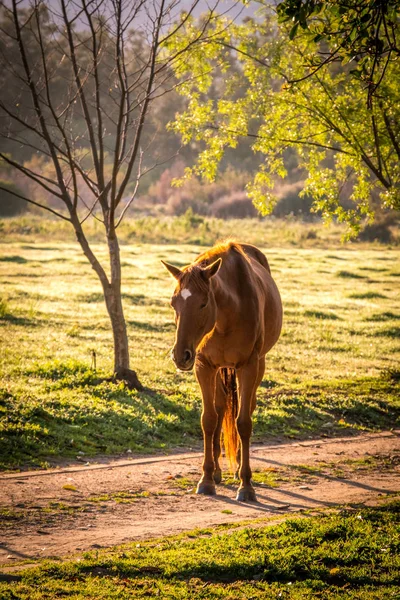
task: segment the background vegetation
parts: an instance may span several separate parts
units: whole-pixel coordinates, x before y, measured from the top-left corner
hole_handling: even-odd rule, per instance
[[[139,178],[140,182],[130,213],[182,215],[190,206],[195,214],[226,218],[255,216],[254,202],[259,210],[281,216],[293,214],[308,218],[316,215],[346,220],[357,228],[375,213],[382,232],[382,241],[387,241],[387,228],[398,220],[398,213],[389,209],[398,209],[398,165],[400,141],[398,123],[398,38],[397,0],[377,5],[373,2],[352,3],[338,9],[335,3],[281,2],[277,16],[265,2],[252,2],[250,15],[244,20],[239,3],[223,18],[209,16],[203,3],[182,3],[184,25],[160,47],[160,66],[170,69],[164,80],[156,82],[158,93],[152,98],[140,144],[145,149],[120,201],[122,211],[128,203]],[[3,50],[4,78],[8,73],[11,85],[5,85],[0,108],[4,117],[0,135],[0,177],[6,185],[17,185],[19,194],[58,209],[61,200],[25,175],[35,172],[46,181],[56,177],[48,152],[38,152],[31,136],[32,101],[28,87],[9,67],[20,63],[19,49],[12,36],[13,26],[5,6],[0,12],[0,21],[6,36]],[[39,8],[41,41],[39,45],[34,18],[23,33],[31,64],[39,85],[43,47],[51,80],[50,92],[55,107],[60,108],[72,76],[69,54],[55,26],[52,12],[42,4]],[[115,107],[123,95],[111,58],[114,49],[112,31],[105,30],[98,56],[101,85],[100,93],[107,149],[103,148],[104,179],[112,175],[118,132],[113,123]],[[73,102],[71,137],[77,169],[92,175],[95,170],[82,107]],[[142,17],[132,21],[132,31],[125,31],[124,60],[130,73],[136,67],[138,55],[146,56],[152,48]],[[79,46],[79,67],[88,73],[85,90],[93,126],[97,127],[95,111],[92,51],[88,43]],[[195,173],[217,181],[212,183],[195,179],[180,189],[170,187],[173,180],[181,178],[196,161]],[[80,174],[77,181],[80,208],[91,199]],[[101,6],[96,4],[92,23],[98,36],[101,31]],[[122,161],[117,186],[126,175],[127,164]],[[53,119],[43,98],[43,117]],[[8,214],[5,203],[0,196],[0,214]],[[178,19],[179,9],[171,17],[167,9],[163,18]],[[18,123],[28,125],[22,139]],[[132,120],[137,122],[138,108],[132,107]],[[82,20],[81,31],[89,28],[87,20]],[[185,60],[174,60],[176,52],[185,56]],[[54,77],[53,69],[58,60],[60,68]],[[16,199],[15,212],[21,210]],[[117,3],[125,11],[124,1]]]

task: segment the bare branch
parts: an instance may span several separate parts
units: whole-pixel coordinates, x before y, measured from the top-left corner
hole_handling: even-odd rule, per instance
[[[91,13],[89,12],[86,0],[82,0],[84,11],[87,17],[91,33],[92,46],[93,68],[95,84],[95,105],[98,123],[97,124],[97,133],[99,148],[99,170],[103,175],[104,171],[104,156],[103,133],[103,125],[99,74],[99,58],[101,51],[101,34],[102,30],[100,27],[100,40],[98,45],[97,40],[97,35],[94,26]],[[98,182],[104,185],[104,177]]]
[[[33,102],[40,124],[42,133],[46,141],[56,170],[57,176],[58,184],[63,195],[63,200],[68,207],[70,204],[70,200],[68,192],[64,184],[62,172],[55,149],[53,142],[47,128],[46,122],[41,108],[39,99],[30,69],[24,44],[21,33],[21,28],[18,16],[18,4],[16,0],[12,0],[14,21],[20,54],[27,79],[27,84],[30,90]]]
[[[39,18],[39,12],[40,0],[35,0],[35,10],[36,22],[38,34],[38,38],[45,83],[45,91],[47,99],[47,103],[57,127],[60,132],[66,148],[73,182],[74,196],[73,205],[75,209],[77,205],[78,191],[77,182],[73,160],[70,145],[64,129],[61,125],[53,105],[50,92],[50,84],[46,56],[41,29],[41,24]]]
[[[115,230],[118,227],[127,211],[135,198],[139,185],[141,177],[141,172],[143,156],[144,152],[140,150],[140,152],[138,170],[135,186],[130,199],[126,204],[119,217],[117,222],[115,226]]]
[[[161,28],[165,0],[161,0],[154,35],[151,51],[150,69],[146,88],[146,92],[141,109],[138,123],[132,147],[132,151],[130,160],[128,164],[127,171],[123,180],[120,186],[119,191],[115,199],[113,197],[110,213],[110,218],[114,216],[114,212],[120,201],[123,195],[131,174],[133,166],[137,156],[141,136],[149,103],[155,75],[155,65],[157,53],[159,45],[159,39]]]
[[[10,193],[19,198],[29,203],[39,207],[50,212],[60,218],[69,222],[71,222],[71,219],[60,213],[45,205],[41,204],[14,191],[13,190],[3,186],[0,183],[0,190]]]
[[[12,166],[34,181],[50,193],[55,196],[62,200],[64,199],[61,193],[56,191],[45,184],[44,181],[46,181],[52,184],[57,186],[57,183],[50,179],[42,175],[37,173],[15,161],[3,153],[0,153],[0,157],[8,164]]]
[[[66,29],[71,59],[77,88],[89,134],[91,150],[97,178],[99,183],[102,188],[104,187],[103,173],[100,171],[100,167],[97,146],[94,133],[94,129],[87,103],[86,96],[84,89],[84,84],[81,79],[76,54],[76,48],[74,42],[72,24],[74,20],[69,21],[68,17],[66,4],[65,0],[61,0],[62,15]]]

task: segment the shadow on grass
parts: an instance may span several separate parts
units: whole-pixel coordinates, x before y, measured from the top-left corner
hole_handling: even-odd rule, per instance
[[[3,324],[10,323],[14,325],[35,327],[40,324],[35,320],[24,317],[19,317],[10,313],[6,313],[6,314],[0,317],[0,326]]]
[[[369,292],[357,293],[353,293],[348,296],[349,298],[356,299],[383,299],[387,298],[387,296],[383,294],[377,292],[367,291]]]
[[[336,273],[337,278],[338,277],[345,278],[362,279],[364,279],[367,277],[366,276],[354,273],[349,271],[343,270],[342,270]]]
[[[0,583],[1,581],[6,582],[17,582],[21,581],[22,577],[19,575],[14,575],[10,573],[0,573]],[[12,598],[11,595],[10,598]],[[0,546],[1,548],[1,544]]]
[[[331,255],[326,255],[326,259],[327,258],[338,260],[346,261],[347,259],[347,258],[335,255],[329,254]]]
[[[31,250],[50,251],[60,251],[60,247],[58,246],[45,246],[39,245],[41,246],[33,245],[27,245],[25,244],[20,247],[23,249]]]
[[[167,303],[151,297],[148,297],[142,294],[135,294],[123,293],[122,298],[127,301],[131,304],[137,306],[167,306]]]
[[[75,297],[78,302],[89,303],[100,303],[104,302],[104,297],[103,293],[99,292],[91,292],[93,293],[79,294]]]
[[[304,311],[304,316],[308,317],[312,317],[317,319],[328,320],[342,320],[341,317],[337,316],[335,313],[312,310],[308,310]]]
[[[175,331],[176,326],[173,322],[169,322],[158,324],[153,324],[148,322],[132,320],[126,321],[129,326],[146,331],[160,332],[163,331]]]
[[[396,326],[395,327],[391,327],[377,331],[371,333],[370,335],[374,336],[383,337],[387,337],[391,338],[398,339],[400,338],[400,327]]]
[[[260,387],[266,389],[271,389],[276,387],[280,384],[279,383],[273,380],[267,380],[265,379],[261,382]]]
[[[16,255],[9,255],[11,256],[6,256],[0,257],[0,262],[10,262],[20,264],[24,264],[30,261],[28,261],[28,260],[23,257]]]
[[[365,321],[378,322],[392,320],[400,320],[400,314],[398,314],[388,311],[389,312],[375,313],[365,318]]]
[[[42,275],[38,273],[26,272],[27,273],[19,272],[14,272],[12,273],[7,273],[7,277],[9,278],[13,278],[17,279],[22,278],[29,278],[33,279],[42,277]]]
[[[53,457],[76,457],[78,451],[89,457],[98,454],[114,454],[129,451],[138,452],[149,452],[173,446],[189,445],[201,439],[200,416],[199,408],[180,395],[173,397],[158,392],[131,392],[122,384],[96,380],[92,372],[78,373],[78,384],[69,382],[69,377],[56,370],[53,374],[60,379],[49,380],[45,403],[39,390],[37,398],[29,389],[12,394],[0,389],[0,415],[4,426],[0,442],[0,468],[16,467],[21,465],[42,466],[42,462]],[[68,397],[65,393],[66,387],[71,388]]]
[[[400,385],[395,375],[389,373],[381,378],[362,379],[358,381],[342,381],[338,389],[333,388],[312,390],[305,393],[287,392],[259,392],[257,405],[253,420],[255,437],[262,438],[272,435],[282,435],[289,438],[321,435],[327,436],[360,434],[360,430],[389,429],[400,423]]]
[[[94,370],[89,368],[86,364],[72,359],[68,361],[62,361],[56,360],[44,363],[35,364],[32,368],[25,370],[26,375],[48,380],[55,383],[53,386],[54,389],[83,387],[90,385],[97,385],[107,378],[98,375]]]

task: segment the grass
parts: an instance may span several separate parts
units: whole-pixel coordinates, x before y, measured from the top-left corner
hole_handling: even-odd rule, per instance
[[[104,494],[100,496],[87,498],[87,501],[94,503],[114,501],[114,502],[123,504],[135,502],[139,499],[146,498],[150,496],[150,492],[145,490],[143,491],[121,491],[110,494]]]
[[[0,467],[4,469],[47,465],[59,457],[90,461],[95,454],[138,453],[160,451],[179,446],[201,448],[199,389],[193,374],[177,373],[168,355],[174,339],[173,315],[168,303],[175,284],[160,263],[160,258],[176,264],[188,264],[204,248],[197,244],[123,243],[123,298],[131,346],[132,363],[148,390],[138,394],[107,380],[112,368],[112,337],[99,283],[76,244],[69,242],[64,230],[57,233],[53,221],[33,221],[29,227],[27,220],[2,221],[0,229],[4,234],[0,247]],[[257,243],[266,253],[282,295],[285,313],[283,335],[268,357],[266,375],[258,395],[258,404],[254,417],[254,440],[274,437],[297,438],[337,435],[397,427],[400,419],[399,340],[400,299],[398,293],[399,249],[370,244],[339,246],[339,232],[320,228],[316,237],[295,248],[283,235],[280,223],[270,235],[262,221],[244,221],[242,238]],[[94,251],[106,262],[106,248],[95,240]],[[288,222],[288,228],[297,227],[298,241],[308,227]],[[136,229],[137,223],[127,221],[122,238],[128,240],[127,231]],[[184,227],[180,220],[168,230],[175,235]],[[205,221],[216,240],[216,221]],[[97,355],[97,372],[92,369],[92,351]],[[272,245],[280,233],[285,247]],[[343,271],[363,278],[336,276]],[[239,226],[229,222],[223,227]]]
[[[0,298],[0,319],[5,320],[9,317],[9,307],[7,302],[4,298]]]
[[[0,594],[3,599],[37,600],[70,596],[74,600],[124,598],[203,599],[269,599],[284,598],[291,600],[322,598],[329,600],[347,599],[382,600],[398,597],[400,578],[400,540],[398,534],[400,523],[400,501],[393,501],[385,505],[373,508],[347,508],[337,512],[299,518],[291,518],[277,525],[262,526],[259,520],[257,529],[246,527],[226,533],[201,530],[178,536],[147,541],[116,548],[85,553],[83,557],[63,562],[45,560],[40,566],[3,576],[0,582]]]

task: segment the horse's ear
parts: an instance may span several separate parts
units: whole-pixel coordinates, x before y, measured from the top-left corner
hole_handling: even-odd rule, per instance
[[[207,279],[211,279],[214,275],[215,276],[219,269],[222,263],[222,259],[219,257],[216,261],[206,267],[206,268],[202,269],[203,274]]]
[[[182,274],[182,272],[179,268],[174,266],[170,264],[165,262],[166,261],[161,260],[162,263],[165,267],[176,280],[179,280]]]

